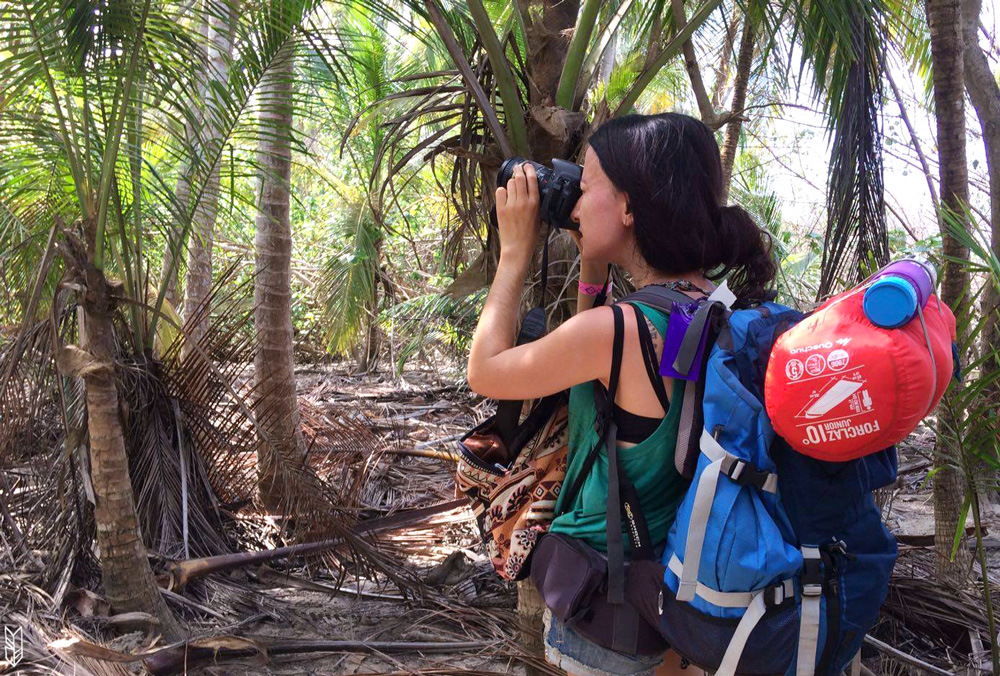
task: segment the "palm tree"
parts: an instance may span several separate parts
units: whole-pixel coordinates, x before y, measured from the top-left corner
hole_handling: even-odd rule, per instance
[[[258,456],[258,469],[262,499],[269,506],[277,506],[287,489],[276,484],[279,475],[276,463],[300,464],[303,448],[294,374],[293,331],[291,316],[291,254],[292,244],[290,224],[291,133],[293,113],[293,53],[290,43],[277,58],[261,90],[261,116],[270,133],[259,141],[258,154],[261,168],[258,215],[256,221],[256,260],[254,325],[259,338],[260,348],[255,358],[254,389],[257,409],[268,411],[267,417],[258,421],[270,438],[269,444],[262,440]]]
[[[228,15],[220,17],[205,12],[201,28],[201,36],[204,43],[198,54],[207,67],[197,81],[199,100],[212,96],[210,88],[226,82],[239,5],[233,4]],[[209,287],[210,283],[211,237],[205,242],[203,232],[213,230],[218,188],[217,182],[218,170],[217,166],[211,168],[205,191],[195,215],[196,235],[189,250],[189,267],[193,262],[196,267],[194,274],[200,292],[203,285],[205,261],[209,263]],[[176,307],[181,301],[179,265],[175,261],[174,250],[169,240],[165,244],[161,276],[167,287],[166,301]],[[185,122],[185,134],[189,142],[196,142],[208,149],[218,141],[211,116],[196,115],[187,118]],[[176,191],[178,202],[186,207],[191,198],[191,185],[198,164],[197,160],[188,166],[186,171],[181,172],[177,182]],[[177,223],[172,231],[175,235],[182,230],[182,223]],[[203,292],[195,295],[195,307],[199,298],[203,298]]]
[[[153,292],[147,284],[161,248],[147,243],[165,233],[176,262],[193,224],[210,222],[203,203],[219,193],[218,172],[224,149],[232,148],[233,176],[265,165],[264,177],[281,177],[281,164],[273,164],[275,125],[253,113],[289,107],[281,88],[289,81],[290,56],[304,21],[317,2],[267,2],[239,12],[230,0],[164,6],[143,0],[102,5],[35,0],[1,7],[7,20],[9,57],[0,68],[0,84],[5,92],[0,120],[0,247],[6,265],[25,274],[22,331],[5,349],[0,376],[0,420],[9,425],[8,412],[22,400],[16,389],[27,382],[26,359],[39,359],[41,373],[32,391],[56,380],[48,394],[61,404],[65,450],[56,464],[62,472],[82,464],[93,490],[95,531],[106,595],[116,612],[141,611],[158,617],[163,634],[173,637],[181,631],[160,593],[146,554],[147,546],[167,555],[187,551],[186,516],[183,541],[150,542],[145,525],[168,517],[147,512],[167,503],[150,495],[201,477],[188,466],[185,477],[161,475],[167,468],[136,456],[135,442],[177,458],[179,439],[191,436],[199,449],[188,457],[198,462],[203,440],[171,411],[169,425],[140,419],[123,401],[119,384],[146,368],[151,379],[159,369],[156,352],[178,336],[180,328],[165,302],[172,275],[164,275]],[[346,519],[307,467],[294,467],[304,491],[313,493],[312,513],[349,541],[354,552],[371,557],[371,550],[348,531]],[[214,21],[233,30],[233,65],[223,78],[219,65],[209,67],[198,28]],[[241,400],[202,347],[195,347],[200,359],[182,379],[203,381],[198,388],[228,386],[233,399]],[[286,401],[241,409],[241,420],[269,440],[266,424]],[[264,230],[281,220],[280,194],[266,190]],[[79,514],[79,549],[88,552],[85,500]],[[260,141],[268,151],[258,164],[249,142]],[[291,331],[268,333],[269,339],[291,345]],[[51,312],[54,329],[36,325],[41,311]],[[44,375],[54,353],[62,375]],[[5,428],[0,455],[13,452]],[[61,551],[49,565],[73,565]],[[123,414],[134,425],[128,438],[123,432]],[[205,73],[215,73],[214,82],[205,87]],[[80,382],[87,409],[75,393]],[[234,185],[233,198],[242,200],[240,185]],[[267,75],[271,87],[258,96]],[[293,399],[294,386],[281,393]],[[77,307],[81,321],[72,322]]]
[[[379,282],[383,279],[381,253],[385,230],[393,228],[378,187],[384,182],[382,176],[374,177],[371,173],[384,139],[389,106],[379,103],[399,89],[391,81],[393,77],[403,77],[412,70],[414,59],[387,38],[388,21],[356,6],[348,6],[337,16],[339,48],[349,55],[350,68],[345,76],[336,77],[339,86],[329,86],[335,112],[331,126],[336,126],[341,157],[346,151],[355,180],[344,187],[345,205],[338,211],[334,235],[346,245],[327,260],[319,288],[324,314],[325,335],[328,346],[336,353],[356,352],[359,372],[367,372],[375,365],[379,350]]]
[[[73,294],[81,312],[76,344],[64,347],[58,355],[59,370],[68,378],[81,378],[85,387],[86,423],[98,545],[103,565],[103,581],[108,600],[118,612],[142,611],[157,617],[164,635],[176,637],[180,629],[157,587],[141,537],[119,413],[119,395],[115,378],[116,347],[113,323],[123,298],[146,298],[136,293],[139,267],[131,267],[135,253],[125,233],[133,215],[123,210],[120,198],[137,200],[141,187],[118,182],[136,178],[139,167],[122,152],[122,138],[134,153],[144,98],[161,90],[165,83],[183,81],[181,63],[168,55],[156,64],[165,80],[143,76],[150,47],[176,54],[191,48],[190,37],[180,30],[168,37],[156,28],[165,18],[149,1],[116,5],[116,11],[98,13],[79,5],[67,16],[60,3],[41,1],[5,8],[13,38],[10,58],[1,75],[8,98],[2,128],[7,163],[0,179],[0,192],[7,212],[18,215],[27,228],[45,228],[61,254],[66,268],[56,294]],[[43,265],[35,283],[35,299],[52,271]],[[109,280],[108,271],[115,267],[126,274],[123,282]],[[132,327],[142,332],[135,312]],[[25,327],[35,319],[26,314]],[[24,182],[42,180],[35,186]]]
[[[205,121],[205,128],[201,144],[207,151],[215,153],[219,158],[208,170],[208,176],[204,184],[202,199],[193,214],[192,232],[188,248],[186,282],[184,288],[184,316],[188,323],[186,329],[189,335],[182,358],[187,358],[192,346],[200,342],[208,327],[208,308],[204,306],[212,288],[212,251],[220,189],[219,180],[221,155],[215,148],[224,141],[222,137],[223,129],[218,129],[210,119]],[[211,99],[215,88],[225,85],[228,80],[228,71],[240,4],[239,0],[234,0],[227,6],[228,14],[221,17],[210,16],[206,28],[207,69],[201,95],[202,99]]]
[[[966,157],[966,127],[964,102],[965,74],[961,0],[928,0],[927,16],[930,33],[940,172],[941,217],[942,245],[945,259],[940,298],[959,315],[964,315],[969,278],[960,261],[969,259],[969,248],[954,236],[946,223],[952,220],[960,224],[961,229],[967,229],[964,216],[969,196]],[[946,448],[947,430],[957,428],[957,421],[948,419],[948,414],[963,415],[946,402],[941,408],[942,418],[939,424],[933,492],[935,512],[936,569],[939,577],[956,585],[964,585],[967,579],[968,553],[965,547],[958,548],[953,559],[949,556],[957,528],[965,528],[959,523],[965,493],[961,474],[944,459],[949,456]],[[953,392],[945,397],[955,396]]]

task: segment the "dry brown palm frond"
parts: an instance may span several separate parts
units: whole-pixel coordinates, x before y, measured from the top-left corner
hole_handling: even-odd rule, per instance
[[[72,674],[79,676],[131,676],[132,672],[123,665],[116,664],[70,654],[56,647],[74,639],[88,639],[77,630],[66,624],[60,615],[56,601],[41,589],[35,586],[23,575],[0,575],[0,621],[13,632],[20,630],[20,634],[15,638],[16,645],[24,648],[21,660],[12,673],[34,676]]]
[[[958,659],[967,663],[976,656],[970,642],[970,632],[978,632],[988,652],[990,634],[986,613],[981,599],[968,590],[956,589],[937,580],[934,571],[934,552],[932,548],[904,550],[895,566],[887,598],[883,606],[883,614],[889,621],[883,632],[896,632],[914,643],[905,651],[918,655],[924,660],[950,670],[954,667],[951,660]],[[895,636],[888,642],[897,647],[904,642]],[[1000,585],[991,580],[995,595]]]
[[[403,589],[419,588],[419,583],[408,575],[396,555],[372,538],[359,536],[351,529],[358,519],[358,497],[383,444],[362,424],[347,417],[319,416],[300,403],[300,415],[306,425],[308,446],[299,457],[274,457],[278,445],[268,438],[266,422],[275,414],[265,408],[270,398],[252,390],[251,369],[258,346],[255,334],[249,330],[253,309],[244,303],[254,280],[233,284],[236,267],[221,276],[200,313],[213,312],[209,329],[197,344],[185,347],[186,330],[164,356],[164,381],[171,396],[179,401],[185,429],[189,430],[207,469],[207,479],[226,508],[235,511],[258,503],[258,456],[271,465],[263,471],[265,476],[274,476],[279,483],[283,537],[298,542],[341,538],[345,546],[323,554],[323,562],[346,573],[345,564],[357,568],[356,575],[386,575]],[[314,431],[326,427],[321,435]]]
[[[135,354],[130,343],[118,342],[116,368],[122,420],[143,536],[150,549],[171,559],[233,551],[236,542],[227,533],[232,516],[257,504],[257,450],[262,436],[258,422],[269,413],[252,405],[249,372],[257,346],[244,300],[247,290],[224,275],[206,307],[215,310],[212,326],[189,358],[180,360],[184,331],[162,358]],[[0,554],[16,569],[34,570],[39,584],[59,598],[71,581],[89,587],[96,582],[99,569],[92,553],[94,526],[89,494],[85,412],[79,380],[60,375],[54,367],[59,346],[73,342],[76,330],[75,308],[53,306],[58,319],[34,325],[0,351],[0,504]],[[304,419],[310,444],[301,457],[281,459],[278,465],[286,502],[280,513],[281,537],[295,542],[341,538],[345,546],[325,554],[326,565],[357,575],[387,575],[403,589],[419,588],[387,544],[354,533],[361,491],[384,444],[363,423],[330,411],[317,412],[306,405]],[[271,544],[243,527],[237,539],[257,538],[251,547]],[[127,321],[123,311],[117,321]]]
[[[129,456],[130,471],[144,541],[149,549],[169,558],[185,558],[230,552],[233,546],[224,533],[223,516],[218,510],[202,459],[195,444],[185,439],[184,426],[178,418],[180,407],[170,396],[162,378],[163,365],[151,356],[119,355],[118,386],[122,425]]]
[[[93,580],[98,570],[89,545],[94,534],[94,526],[86,479],[83,421],[83,390],[79,380],[60,377],[55,368],[55,334],[72,335],[75,325],[72,309],[60,310],[53,308],[53,320],[24,325],[19,335],[0,352],[0,529],[5,549],[0,555],[11,562],[11,569],[32,570],[37,576],[35,582],[59,595],[73,573]]]

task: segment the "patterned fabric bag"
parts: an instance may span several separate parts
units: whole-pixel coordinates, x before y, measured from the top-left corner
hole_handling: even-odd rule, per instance
[[[486,546],[497,574],[507,580],[519,580],[527,577],[531,555],[538,537],[549,529],[567,466],[568,440],[568,392],[561,392],[538,401],[526,418],[509,433],[502,434],[500,422],[513,403],[519,410],[521,402],[501,402],[499,412],[472,430],[459,441],[460,458],[457,469],[456,482],[458,489],[470,499]]]

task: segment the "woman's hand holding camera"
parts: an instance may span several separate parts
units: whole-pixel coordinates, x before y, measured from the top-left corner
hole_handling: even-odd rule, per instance
[[[518,260],[528,260],[533,254],[540,229],[539,208],[539,193],[535,168],[527,163],[521,163],[515,167],[506,187],[499,187],[496,192],[496,205],[498,226],[501,246],[501,258],[511,256]]]

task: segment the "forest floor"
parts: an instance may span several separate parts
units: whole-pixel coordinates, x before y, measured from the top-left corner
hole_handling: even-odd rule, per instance
[[[527,664],[558,674],[528,654],[515,627],[516,588],[497,579],[483,553],[471,511],[460,505],[421,524],[380,535],[410,575],[424,585],[417,594],[407,594],[393,585],[348,579],[338,591],[328,570],[320,566],[284,565],[241,570],[211,579],[198,596],[207,612],[188,612],[189,625],[195,637],[252,636],[256,656],[205,667],[206,673],[297,675],[383,673],[524,673]],[[318,410],[363,420],[390,450],[380,454],[378,466],[372,468],[362,503],[402,510],[454,501],[454,439],[489,415],[488,404],[459,384],[452,370],[409,367],[400,378],[382,374],[353,375],[338,365],[298,368],[300,397]],[[933,538],[933,504],[925,479],[931,468],[934,431],[922,426],[899,449],[900,479],[880,495],[889,525],[901,542],[901,564],[919,584],[889,598],[880,637],[897,648],[941,666],[956,664],[948,650],[963,652],[959,643],[977,640],[951,628],[943,636],[921,637],[923,624],[907,622],[915,602],[919,613],[930,613],[926,600],[941,592],[925,585]],[[148,638],[141,630],[111,639],[96,617],[80,617],[71,611],[64,616],[82,638],[131,654],[151,648]],[[991,569],[1000,570],[1000,551],[993,534],[1000,533],[1000,506],[985,505]],[[331,640],[354,641],[345,649],[282,655],[279,646]],[[95,659],[77,658],[73,673],[137,673],[138,664],[98,670]],[[875,673],[899,673],[881,653],[865,651],[865,665]],[[429,642],[454,643],[437,654],[415,644]]]
[[[268,592],[272,602],[283,606],[288,623],[262,622],[256,633],[281,638],[322,638],[334,635],[369,641],[483,641],[485,650],[435,656],[413,653],[386,655],[358,653],[323,657],[277,658],[266,667],[246,665],[244,673],[307,674],[343,674],[373,672],[409,672],[417,670],[523,672],[512,610],[516,604],[516,588],[496,579],[480,547],[478,533],[470,510],[461,507],[430,524],[396,533],[392,539],[408,551],[408,562],[441,596],[436,600],[407,607],[395,599],[329,595],[300,588],[275,586]],[[489,414],[487,403],[436,370],[408,369],[400,379],[381,376],[352,376],[340,369],[303,369],[299,375],[304,395],[335,406],[338,401],[364,402],[370,424],[384,434],[391,435],[400,454],[384,457],[392,463],[392,499],[401,507],[416,507],[454,498],[453,460],[406,455],[406,451],[452,453],[455,439]],[[889,527],[900,540],[903,566],[909,553],[928,553],[934,537],[933,499],[926,478],[932,466],[934,431],[923,425],[899,447],[900,478],[895,486],[880,495]],[[1000,505],[986,505],[984,512],[988,533],[1000,533]],[[877,673],[893,671],[881,655],[871,653],[866,662]],[[1000,549],[989,535],[991,569],[1000,571]],[[917,641],[911,648],[919,653],[921,647]]]

